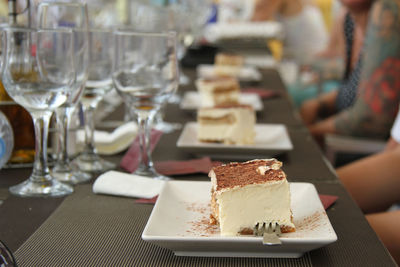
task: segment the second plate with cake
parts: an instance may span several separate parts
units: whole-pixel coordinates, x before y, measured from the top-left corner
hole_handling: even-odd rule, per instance
[[[200,101],[199,102],[200,97],[199,93],[195,91],[189,91],[191,92],[186,92],[183,97],[181,104],[180,103],[180,108],[186,110],[196,110],[200,108],[204,107]],[[239,96],[239,104],[244,105],[248,105],[252,106],[255,111],[259,111],[263,110],[263,104],[260,98],[257,94],[245,93],[240,93]]]
[[[255,130],[256,134],[254,144],[245,145],[214,143],[201,142],[197,139],[198,125],[196,122],[191,122],[186,124],[177,142],[177,146],[182,149],[189,152],[200,155],[206,155],[215,158],[242,159],[252,159],[262,155],[263,159],[267,156],[274,156],[293,149],[293,146],[286,127],[282,124],[255,124]]]

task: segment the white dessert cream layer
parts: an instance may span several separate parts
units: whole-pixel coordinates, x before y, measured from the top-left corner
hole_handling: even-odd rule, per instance
[[[290,187],[285,174],[281,169],[282,163],[274,159],[258,159],[241,163],[231,163],[215,167],[208,173],[212,183],[211,192],[211,213],[210,222],[219,224],[221,235],[228,236],[233,236],[241,234],[249,234],[253,233],[254,226],[258,223],[277,223],[280,225],[282,232],[291,232],[295,231],[295,226],[292,221],[292,217],[290,193]]]
[[[270,222],[276,222],[280,225],[295,227],[291,220],[290,198],[289,185],[286,179],[285,180],[275,181],[262,184],[254,184],[236,188],[218,193],[216,195],[216,200],[218,205],[219,223],[222,235],[236,235],[246,229],[252,229],[257,223]]]
[[[256,119],[254,111],[250,108],[245,108],[233,107],[231,108],[212,108],[200,109],[198,112],[198,140],[208,142],[220,142],[228,144],[254,144],[255,132],[254,128]]]
[[[217,53],[215,57],[214,64],[216,65],[235,66],[242,66],[244,63],[244,57],[240,55],[231,54],[227,53]]]
[[[241,70],[241,66],[220,65],[216,65],[214,69],[216,75],[219,76],[230,76],[237,77],[239,74]]]
[[[196,86],[201,97],[201,107],[212,107],[217,105],[232,104],[238,104],[240,88],[238,81],[234,78],[224,77],[226,78],[204,79],[198,79],[196,82]]]

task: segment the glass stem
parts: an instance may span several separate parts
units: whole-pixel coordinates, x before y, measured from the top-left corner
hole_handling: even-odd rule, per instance
[[[139,129],[138,130],[140,149],[140,156],[139,161],[140,163],[138,168],[142,171],[146,171],[152,169],[153,169],[153,163],[151,155],[151,128],[152,122],[154,118],[155,112],[149,111],[140,111],[137,116]]]
[[[67,165],[69,162],[69,158],[67,149],[68,147],[68,132],[70,120],[70,116],[72,112],[72,108],[68,107],[60,107],[56,112],[56,116],[57,126],[59,131],[58,138],[58,147],[59,149],[57,159],[57,165]]]
[[[43,182],[51,180],[50,172],[47,163],[47,145],[48,131],[50,118],[52,113],[49,111],[45,111],[47,112],[32,113],[35,131],[35,159],[33,168],[33,172],[30,178],[34,182]]]
[[[94,137],[95,124],[94,119],[94,113],[95,107],[90,106],[86,107],[84,105],[83,109],[84,113],[84,119],[85,139],[85,145],[83,153],[86,154],[96,154],[96,151]]]

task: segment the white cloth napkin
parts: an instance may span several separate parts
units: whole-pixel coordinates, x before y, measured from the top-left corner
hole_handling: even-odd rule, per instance
[[[129,174],[116,171],[108,171],[97,178],[93,185],[93,192],[97,194],[105,194],[141,198],[152,198],[159,194],[165,182],[165,181],[153,179],[132,174]]]
[[[99,154],[105,155],[109,155],[118,153],[128,148],[133,141],[137,134],[138,128],[136,123],[132,122],[128,122],[120,126],[110,133],[105,131],[95,131],[94,135],[95,145],[97,150]],[[77,144],[84,144],[85,135],[83,130],[79,130],[77,133]]]

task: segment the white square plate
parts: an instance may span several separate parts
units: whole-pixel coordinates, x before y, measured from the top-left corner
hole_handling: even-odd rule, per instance
[[[193,110],[198,109],[203,107],[199,93],[195,91],[190,91],[185,93],[182,100],[180,104],[180,108],[182,109],[189,110]],[[252,106],[255,111],[259,111],[263,110],[263,103],[260,98],[257,94],[249,93],[243,93],[239,94],[239,102],[240,104]]]
[[[197,138],[197,132],[198,124],[195,122],[190,122],[185,124],[185,126],[177,142],[177,147],[192,153],[200,155],[207,155],[216,158],[241,159],[253,159],[256,157],[269,157],[294,149],[285,125],[281,124],[255,124],[255,130],[256,134],[255,139],[255,143],[251,145],[238,145],[234,144],[212,143],[200,142]]]
[[[169,181],[165,185],[160,194],[142,235],[142,239],[173,251],[178,256],[225,257],[279,257],[296,258],[308,251],[325,246],[338,240],[336,234],[322,205],[314,185],[307,183],[290,183],[291,193],[291,202],[293,214],[293,219],[297,232],[281,234],[282,245],[274,246],[262,245],[262,237],[248,236],[221,236],[217,226],[209,225],[210,203],[210,182],[176,181]]]
[[[262,77],[261,73],[255,67],[251,66],[242,66],[240,70],[237,74],[236,78],[240,80],[241,81],[245,81],[249,82],[254,81],[260,81]],[[197,76],[200,78],[211,78],[217,76],[215,69],[215,65],[211,65],[204,64],[197,66]]]

